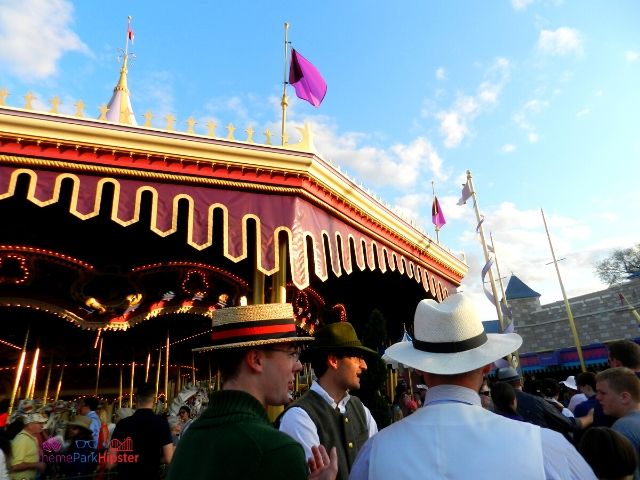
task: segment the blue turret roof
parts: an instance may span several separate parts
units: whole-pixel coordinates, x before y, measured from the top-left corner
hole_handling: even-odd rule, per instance
[[[524,282],[514,275],[512,275],[507,286],[506,293],[505,291],[507,300],[519,299],[526,298],[539,298],[541,295],[533,290],[528,286]]]

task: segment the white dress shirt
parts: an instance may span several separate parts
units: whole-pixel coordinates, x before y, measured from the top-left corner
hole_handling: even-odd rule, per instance
[[[544,478],[551,480],[596,480],[595,476],[586,462],[575,449],[561,434],[548,429],[536,427],[540,433],[539,437],[544,471]],[[442,385],[428,389],[425,401],[425,406],[409,417],[391,425],[388,429],[402,429],[405,422],[414,422],[420,419],[413,416],[428,415],[430,406],[445,404],[458,404],[462,409],[466,405],[481,407],[479,395],[471,389],[450,385]],[[460,460],[479,467],[478,460],[474,460],[473,454],[477,455],[476,459],[485,460],[490,457],[496,460],[491,462],[494,467],[491,471],[477,468],[473,478],[500,478],[500,468],[502,452],[493,450],[489,452],[484,451],[482,442],[473,446],[473,451],[464,451],[462,437],[457,449]],[[373,446],[378,437],[374,437],[369,439],[361,449],[351,470],[349,480],[369,480],[370,476],[370,462]],[[405,449],[413,460],[420,458],[420,451],[428,447],[424,444],[417,444],[413,443]],[[438,432],[431,432],[427,426],[424,431],[424,437],[436,442],[436,448],[447,448],[451,445],[438,445],[437,440],[430,434]],[[517,422],[512,427],[519,429],[518,420],[507,420],[511,422]],[[403,458],[397,458],[398,463],[404,462]],[[495,415],[483,410],[482,415],[488,414]],[[405,478],[398,472],[397,478]],[[523,423],[528,429],[533,426]],[[429,477],[428,472],[424,472],[425,478]],[[379,434],[384,436],[386,428]],[[509,442],[509,438],[505,438],[504,443]]]
[[[307,459],[312,457],[311,447],[319,445],[320,441],[316,425],[315,424],[305,410],[299,407],[290,407],[283,415],[280,420],[280,431],[285,432],[297,441],[303,446]],[[309,389],[320,395],[333,409],[338,409],[343,415],[346,411],[346,406],[351,397],[348,393],[337,403],[333,399],[315,380]],[[370,438],[378,432],[377,425],[368,408],[363,405],[365,411],[367,426],[369,433]]]

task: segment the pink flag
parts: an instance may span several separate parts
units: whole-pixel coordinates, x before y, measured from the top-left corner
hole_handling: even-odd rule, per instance
[[[466,202],[472,195],[471,189],[470,188],[468,180],[463,186],[461,197],[458,202],[457,205],[461,205],[466,204]]]
[[[435,195],[434,197],[432,208],[432,221],[438,231],[446,224],[446,221],[442,211],[438,200]]]
[[[289,77],[289,83],[295,88],[296,94],[299,98],[307,101],[317,108],[323,100],[327,90],[327,85],[318,70],[306,59],[294,49],[292,49],[292,54]]]

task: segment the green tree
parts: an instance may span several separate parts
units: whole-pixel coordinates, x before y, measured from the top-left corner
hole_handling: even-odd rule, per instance
[[[596,273],[601,280],[611,286],[617,285],[624,282],[632,274],[640,272],[640,243],[633,247],[624,249],[616,249],[606,258],[596,264]]]

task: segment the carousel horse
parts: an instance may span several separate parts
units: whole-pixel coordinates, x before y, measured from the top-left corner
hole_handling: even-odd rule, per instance
[[[173,400],[168,411],[169,415],[177,417],[180,407],[187,405],[190,408],[192,419],[200,415],[200,414],[208,404],[208,395],[205,389],[194,386],[188,386],[181,391]]]

